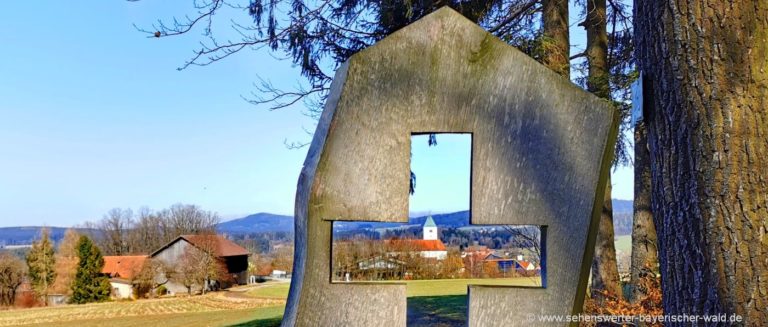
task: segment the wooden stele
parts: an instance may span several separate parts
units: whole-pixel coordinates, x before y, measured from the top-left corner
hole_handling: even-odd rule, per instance
[[[573,314],[581,311],[593,253],[599,215],[617,131],[619,114],[604,101],[587,93],[447,7],[430,14],[351,57],[338,69],[299,179],[295,206],[296,232],[293,278],[282,326],[404,326],[406,322],[406,285],[331,284],[331,236],[333,220],[354,220],[408,222],[408,213],[411,135],[425,132],[472,133],[471,224],[522,224],[547,226],[546,269],[543,288],[469,286],[469,326],[504,326],[544,324],[528,321],[532,314]]]

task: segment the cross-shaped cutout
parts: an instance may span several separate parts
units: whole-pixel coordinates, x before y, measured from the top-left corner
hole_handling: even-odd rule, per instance
[[[383,284],[332,283],[331,247],[334,221],[359,220],[399,223],[408,221],[409,161],[410,138],[414,132],[472,133],[471,223],[475,225],[514,224],[546,226],[543,288],[471,286],[468,298],[468,322],[470,326],[508,325],[521,324],[531,314],[569,314],[581,312],[600,213],[600,205],[610,166],[612,151],[617,134],[618,114],[607,103],[582,90],[447,7],[426,16],[349,58],[336,72],[298,182],[295,211],[296,231],[294,273],[283,322],[284,326],[400,326],[406,324],[406,286]]]
[[[545,250],[546,226],[520,225],[471,225],[470,191],[472,134],[436,134],[418,133],[411,136],[411,194],[409,205],[411,216],[408,223],[395,223],[364,221],[334,221],[333,227],[331,283],[347,283],[380,285],[385,283],[406,285],[408,298],[408,324],[420,325],[437,323],[466,324],[467,291],[476,286],[509,287],[544,287],[546,274]],[[444,214],[431,214],[434,209]]]

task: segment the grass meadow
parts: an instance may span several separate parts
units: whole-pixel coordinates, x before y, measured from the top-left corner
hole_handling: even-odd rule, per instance
[[[622,236],[617,236],[615,239],[615,244],[616,250],[621,251],[623,251],[627,253],[631,253],[631,242],[632,240],[631,235],[620,235]]]

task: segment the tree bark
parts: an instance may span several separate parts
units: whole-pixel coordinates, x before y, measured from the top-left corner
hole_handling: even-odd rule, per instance
[[[600,302],[604,299],[601,292],[607,292],[618,297],[622,297],[622,290],[619,278],[615,248],[611,188],[611,182],[609,177],[605,191],[602,214],[600,219],[598,235],[596,243],[595,254],[592,265],[592,283],[591,288],[592,298]],[[587,14],[584,24],[587,34],[586,54],[589,66],[587,84],[588,90],[601,98],[610,99],[610,94],[608,60],[608,45],[606,11],[606,0],[586,0]]]
[[[768,173],[768,113],[765,102],[768,97],[767,49],[768,25],[768,2],[740,0],[727,1],[715,0],[648,0],[635,2],[635,37],[639,68],[652,84],[648,122],[652,188],[652,211],[657,229],[664,309],[666,314],[740,314],[746,319],[745,325],[760,325],[768,322]]]
[[[630,303],[635,303],[645,297],[648,291],[641,284],[642,279],[651,274],[654,279],[658,270],[657,237],[651,209],[651,182],[650,161],[647,140],[647,132],[644,122],[640,122],[635,126],[634,137],[634,189],[632,243],[630,277],[631,290],[629,296]]]
[[[568,0],[542,0],[542,19],[543,45],[544,51],[543,64],[564,77],[570,78],[570,48],[568,18]]]
[[[592,281],[591,286],[591,297],[600,304],[605,298],[600,292],[607,292],[612,295],[620,298],[622,295],[622,291],[618,273],[614,240],[614,228],[612,215],[611,190],[610,177],[606,188],[602,213],[600,218],[599,227],[595,248],[595,253],[592,265],[591,277]]]

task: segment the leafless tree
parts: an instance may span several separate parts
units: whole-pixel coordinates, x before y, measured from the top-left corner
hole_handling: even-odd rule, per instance
[[[546,238],[542,239],[542,228],[539,226],[519,226],[505,225],[504,229],[511,233],[513,241],[520,245],[529,245],[528,249],[532,252],[532,258],[528,261],[535,262],[539,262],[539,266],[541,267],[541,271],[545,271],[546,264],[546,253],[543,253],[542,248],[547,244],[541,244],[546,242]],[[532,276],[526,273],[533,281],[539,285],[541,285],[543,276]]]
[[[274,269],[281,270],[288,272],[292,271],[294,250],[293,246],[285,246],[279,248],[274,251],[272,265]]]
[[[169,233],[173,238],[179,235],[188,234],[204,234],[215,233],[215,228],[220,220],[219,216],[215,213],[203,210],[198,206],[194,205],[176,204],[165,210],[160,213],[162,219],[166,220],[167,228],[166,233]]]
[[[199,206],[186,204],[176,204],[168,208],[155,212],[145,207],[140,208],[136,214],[130,209],[115,208],[109,211],[102,219],[95,223],[89,222],[83,226],[90,230],[89,234],[96,242],[105,255],[148,254],[179,236],[186,234],[206,234],[215,233],[215,229],[220,220],[216,213],[203,210]]]
[[[173,268],[161,260],[156,260],[149,258],[141,268],[134,276],[131,282],[134,287],[135,297],[149,297],[153,296],[152,290],[155,290],[169,282],[173,276],[174,272]]]
[[[170,241],[174,236],[167,232],[168,228],[168,223],[162,216],[146,207],[143,207],[138,210],[132,230],[130,239],[135,253],[150,253]]]
[[[131,209],[114,208],[107,213],[97,225],[101,233],[101,237],[97,242],[103,252],[107,255],[124,255],[132,252],[129,235],[134,223],[133,218],[133,213]]]
[[[225,263],[215,256],[215,238],[212,236],[209,241],[203,238],[197,242],[194,246],[188,246],[185,250],[180,260],[175,268],[175,280],[187,288],[189,294],[191,294],[194,287],[200,287],[203,295],[212,284],[228,281],[227,279],[232,277],[227,273]]]
[[[511,239],[514,243],[526,248],[530,249],[534,257],[532,260],[537,261],[541,261],[542,257],[542,250],[541,229],[539,226],[527,225],[522,226],[508,225],[504,225],[504,229],[511,234]],[[545,262],[541,262],[542,266]]]
[[[7,253],[0,253],[0,306],[12,306],[16,297],[16,291],[23,282],[26,271],[26,264],[20,259]]]

